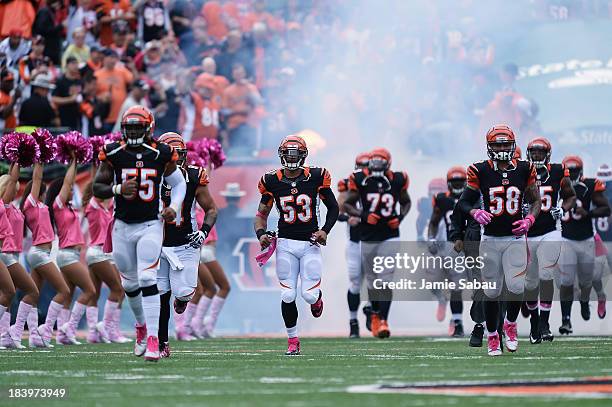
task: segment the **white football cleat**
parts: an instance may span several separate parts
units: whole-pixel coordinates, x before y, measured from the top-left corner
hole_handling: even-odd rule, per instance
[[[515,352],[518,347],[517,322],[512,323],[512,322],[505,321],[503,327],[505,335],[505,343],[506,347],[509,352]]]
[[[147,333],[146,324],[141,325],[137,324],[135,325],[136,331],[136,340],[134,348],[134,354],[137,356],[143,356],[147,349]]]
[[[502,355],[502,351],[499,336],[496,332],[495,334],[491,335],[488,336],[488,355],[491,356],[498,356]]]

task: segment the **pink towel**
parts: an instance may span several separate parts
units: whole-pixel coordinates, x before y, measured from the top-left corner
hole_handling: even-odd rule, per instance
[[[270,245],[266,248],[261,251],[255,258],[257,262],[260,267],[263,267],[272,256],[276,248],[277,242],[277,241],[276,237],[273,237]]]

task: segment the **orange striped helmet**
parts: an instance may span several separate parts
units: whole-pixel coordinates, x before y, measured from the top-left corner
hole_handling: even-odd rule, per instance
[[[514,159],[516,148],[516,139],[514,133],[510,127],[506,125],[495,125],[489,129],[486,135],[487,151],[489,158],[494,161],[508,162]]]
[[[306,158],[308,155],[308,149],[306,143],[303,138],[295,135],[287,135],[282,141],[278,149],[278,153],[281,163],[285,169],[294,170],[303,166]]]
[[[428,192],[430,197],[435,195],[438,193],[445,192],[447,188],[447,184],[443,178],[434,178],[429,182],[428,187]]]
[[[370,156],[368,167],[373,173],[386,171],[390,168],[392,159],[390,152],[384,148],[376,148],[370,152],[369,156]]]
[[[360,169],[367,168],[370,159],[370,155],[367,151],[362,153],[358,154],[355,160],[355,169]]]
[[[465,168],[458,166],[453,166],[447,173],[447,185],[448,189],[452,194],[457,195],[461,195],[465,188],[467,181],[467,174]]]
[[[124,141],[128,144],[136,146],[142,144],[152,136],[155,125],[155,120],[153,114],[145,106],[137,105],[126,110],[121,119],[121,130]]]
[[[569,177],[573,184],[579,182],[582,177],[583,173],[583,163],[582,159],[578,156],[574,155],[570,155],[565,157],[562,162],[563,168],[569,171]]]
[[[547,139],[543,137],[537,137],[530,141],[527,147],[527,159],[536,167],[544,167],[549,163],[551,155],[552,149],[551,143]]]
[[[166,132],[159,137],[158,141],[166,144],[174,148],[177,152],[179,156],[178,162],[181,166],[185,162],[187,154],[186,146],[183,139],[181,135],[175,132]]]

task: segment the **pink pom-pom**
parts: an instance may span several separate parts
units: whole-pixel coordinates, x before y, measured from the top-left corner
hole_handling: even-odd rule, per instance
[[[117,131],[106,134],[104,137],[106,138],[107,142],[117,142],[121,141],[123,137],[120,131]]]
[[[6,160],[10,162],[17,162],[22,167],[28,167],[32,165],[40,159],[40,149],[34,137],[26,133],[13,132],[5,135],[2,138],[4,141],[2,145],[3,155]]]
[[[186,160],[188,165],[191,165],[199,167],[206,167],[206,163],[205,163],[197,152],[193,151],[188,151]]]
[[[86,138],[82,136],[80,132],[76,131],[72,131],[62,134],[57,137],[57,143],[58,147],[57,154],[57,160],[64,164],[69,164],[71,161],[71,152],[74,152],[78,164],[82,164],[91,161],[93,154],[93,150],[91,142]]]
[[[48,163],[52,161],[55,157],[57,149],[57,144],[55,139],[52,135],[49,130],[42,128],[38,128],[31,133],[32,137],[36,140],[40,149],[40,155],[39,162],[44,163]]]
[[[92,156],[92,160],[94,164],[95,165],[99,165],[98,153],[99,153],[102,148],[107,142],[107,138],[104,136],[93,136],[89,138],[89,140],[92,146],[93,155]]]
[[[210,157],[210,161],[213,169],[221,167],[226,160],[226,156],[221,145],[218,140],[214,139],[206,139],[206,148]]]

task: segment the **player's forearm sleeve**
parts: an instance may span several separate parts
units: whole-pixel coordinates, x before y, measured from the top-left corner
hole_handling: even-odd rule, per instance
[[[336,199],[333,192],[330,188],[325,188],[320,190],[320,194],[325,205],[327,209],[326,219],[325,223],[321,229],[329,234],[329,233],[338,219],[339,211],[339,207]]]
[[[463,240],[466,225],[465,216],[458,206],[456,205],[451,216],[451,227],[450,225],[448,240],[450,241]]]
[[[474,207],[474,204],[478,202],[481,193],[470,188],[466,188],[462,194],[456,206],[459,207],[462,212],[467,216]]]
[[[164,177],[167,183],[171,188],[171,193],[170,197],[171,199],[170,206],[178,213],[182,205],[186,192],[186,184],[185,180],[181,171],[177,168],[173,173]]]

